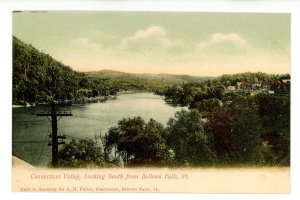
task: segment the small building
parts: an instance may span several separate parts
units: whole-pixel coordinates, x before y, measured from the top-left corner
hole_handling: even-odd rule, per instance
[[[240,89],[242,82],[237,82],[237,89]]]
[[[235,89],[235,86],[228,86],[227,90],[228,89],[230,91],[235,91],[236,87]]]
[[[251,90],[253,91],[250,91],[250,95],[253,96],[258,94],[259,93],[255,90]]]
[[[261,88],[264,90],[269,90],[272,83],[270,82],[264,82],[261,84]]]
[[[250,92],[250,91],[252,88],[252,84],[248,82],[242,82],[240,86],[241,87],[239,88],[245,92]]]
[[[274,91],[272,90],[268,90],[268,94],[274,94]]]

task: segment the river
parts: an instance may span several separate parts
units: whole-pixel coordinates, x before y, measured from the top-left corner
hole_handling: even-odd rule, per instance
[[[71,137],[84,139],[87,138],[94,139],[96,134],[100,134],[106,133],[109,128],[117,125],[118,121],[124,118],[140,116],[147,122],[151,117],[164,125],[166,125],[169,118],[174,117],[175,112],[187,108],[171,106],[164,101],[163,97],[149,93],[136,93],[132,94],[119,94],[116,99],[103,102],[86,104],[87,105],[75,105],[68,108],[72,112],[73,116],[69,117],[62,117],[58,123],[58,134],[66,135],[70,136],[64,141],[69,142]],[[45,166],[51,161],[51,147],[47,144],[50,139],[48,136],[51,132],[51,122],[45,117],[39,117],[35,115],[45,108],[41,106],[35,106],[33,107],[27,107],[13,108],[12,133],[12,151],[14,155],[27,162],[36,166]],[[42,142],[46,140],[46,143]]]

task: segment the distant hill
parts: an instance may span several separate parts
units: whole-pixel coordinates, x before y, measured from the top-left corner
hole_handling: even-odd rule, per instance
[[[118,79],[127,78],[138,79],[142,79],[150,81],[158,81],[169,82],[178,83],[194,81],[198,82],[199,81],[204,81],[209,79],[213,79],[213,77],[203,77],[187,75],[183,75],[163,74],[164,73],[158,74],[145,74],[129,73],[112,70],[110,70],[104,69],[106,70],[88,72],[84,73],[90,77],[97,78],[120,78]]]
[[[123,91],[133,91],[154,92],[158,94],[162,94],[165,89],[171,86],[185,83],[190,82],[202,82],[206,80],[211,79],[211,77],[200,77],[185,75],[158,74],[142,74],[121,72],[112,70],[100,70],[102,71],[90,72],[85,72],[85,74],[91,81],[96,83],[98,91],[101,91],[108,86],[111,93]]]

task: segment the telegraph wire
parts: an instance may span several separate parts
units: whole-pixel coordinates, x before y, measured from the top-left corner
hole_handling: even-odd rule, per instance
[[[44,149],[45,145],[48,135],[49,133],[50,135],[50,125],[48,128],[48,132],[46,132],[46,133],[43,145],[40,152],[37,163],[39,164],[42,153]]]
[[[97,121],[101,121],[101,120],[96,118],[85,116],[87,115],[73,115],[73,117],[87,119],[89,119]]]
[[[40,140],[31,140],[27,141],[13,141],[13,143],[40,143],[45,142],[43,140],[39,141]]]

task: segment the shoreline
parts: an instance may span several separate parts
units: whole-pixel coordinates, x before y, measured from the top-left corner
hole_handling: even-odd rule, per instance
[[[66,104],[71,103],[71,105],[83,104],[90,103],[96,103],[100,101],[113,100],[117,98],[117,96],[124,94],[135,94],[146,93],[150,93],[155,95],[162,96],[154,93],[156,92],[138,91],[120,91],[122,92],[118,92],[114,95],[103,96],[91,97],[82,97],[75,100],[76,99],[61,101],[57,104]],[[12,108],[20,108],[36,106],[43,105],[47,105],[47,103],[43,102],[41,103],[35,103],[31,104],[27,103],[27,105],[16,104],[12,104]],[[78,100],[79,102],[79,103],[77,102]],[[85,103],[82,103],[83,102]]]
[[[12,108],[19,108],[28,107],[37,106],[35,105],[29,105],[31,104],[27,105],[18,105],[14,104],[13,103]]]

